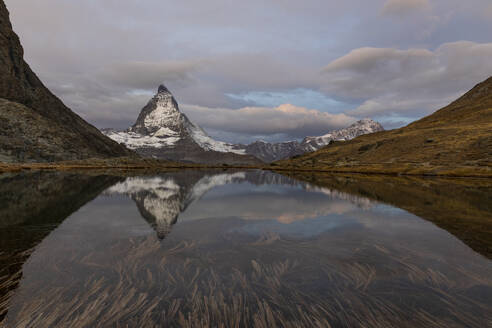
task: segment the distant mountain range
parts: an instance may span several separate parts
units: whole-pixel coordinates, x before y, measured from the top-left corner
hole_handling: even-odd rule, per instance
[[[189,120],[185,114],[181,113],[177,102],[171,93],[165,86],[160,85],[157,93],[141,111],[135,124],[123,132],[110,129],[103,129],[102,132],[112,139],[145,156],[178,161],[185,161],[205,163],[254,164],[258,162],[256,158],[266,162],[270,162],[317,150],[327,145],[333,140],[349,140],[360,135],[384,130],[380,124],[369,119],[360,120],[347,128],[330,132],[324,136],[316,137],[306,137],[302,142],[292,141],[277,143],[258,141],[248,145],[232,144],[215,140],[206,134],[204,130]]]
[[[290,141],[278,143],[272,143],[261,141],[257,141],[244,147],[246,153],[251,154],[261,159],[266,162],[271,162],[292,157],[306,153],[318,150],[330,144],[330,142],[337,141],[345,141],[350,140],[360,135],[383,131],[384,129],[381,124],[370,119],[364,119],[358,121],[346,128],[332,131],[322,136],[314,137],[306,137],[301,142],[295,141]]]
[[[93,158],[106,158],[133,155],[126,148],[104,136],[101,132],[74,113],[46,88],[23,59],[23,50],[18,37],[12,29],[7,8],[2,0],[0,0],[0,162],[44,162]]]
[[[478,85],[454,102],[430,115],[399,129],[364,135],[343,143],[335,143],[318,151],[295,158],[273,164],[286,169],[308,169],[365,172],[460,175],[479,174],[490,176],[492,165],[492,77]]]

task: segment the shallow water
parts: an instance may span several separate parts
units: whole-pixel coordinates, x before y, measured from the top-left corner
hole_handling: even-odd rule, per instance
[[[361,189],[363,184],[353,180],[343,180],[343,188],[337,183],[310,183],[263,171],[229,172],[180,171],[158,175],[137,177],[79,176],[73,174],[37,173],[1,177],[0,244],[0,314],[5,327],[367,327],[492,327],[492,263],[486,252],[478,253],[457,237],[431,222],[438,214],[417,216],[406,206],[400,208]],[[457,202],[470,199],[462,210],[481,214],[487,228],[492,212],[487,204],[475,204],[472,195],[479,194],[479,200],[490,199],[491,188],[482,185],[480,190],[455,188]],[[375,181],[373,190],[389,188],[384,183]],[[477,249],[488,248],[474,239],[470,244]],[[440,214],[450,209],[437,209],[438,203],[432,209]],[[392,179],[391,184],[402,185]]]

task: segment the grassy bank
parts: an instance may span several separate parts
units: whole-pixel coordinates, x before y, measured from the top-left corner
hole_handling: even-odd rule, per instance
[[[111,160],[94,159],[82,161],[74,161],[47,163],[0,163],[0,172],[19,172],[29,170],[54,170],[59,171],[82,170],[149,171],[155,172],[182,169],[260,169],[269,170],[281,173],[316,173],[357,174],[380,175],[399,176],[403,175],[414,176],[459,177],[488,178],[492,178],[492,168],[489,166],[438,166],[414,163],[398,164],[370,164],[330,166],[292,165],[279,165],[275,163],[268,165],[261,166],[241,165],[229,165],[225,164],[213,165],[171,162],[167,161],[150,159],[140,159],[120,158]]]
[[[155,172],[182,169],[226,169],[230,168],[237,169],[258,169],[262,166],[234,165],[234,166],[225,164],[213,165],[172,162],[163,160],[151,159],[119,158],[111,159],[92,159],[77,161],[68,161],[48,163],[0,163],[0,172],[19,172],[29,170],[51,170],[58,171],[89,170],[94,171],[104,170],[127,171],[148,171]]]
[[[268,167],[271,171],[301,173],[305,172],[322,173],[349,174],[359,174],[382,175],[399,176],[403,175],[414,176],[456,177],[492,178],[492,167],[488,166],[455,166],[433,165],[412,163],[392,164],[357,164],[334,166],[309,166],[291,165],[281,166],[274,163]]]

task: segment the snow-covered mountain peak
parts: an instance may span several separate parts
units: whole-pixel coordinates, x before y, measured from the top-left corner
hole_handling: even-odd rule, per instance
[[[348,129],[356,127],[357,128],[364,129],[369,132],[369,131],[372,132],[383,131],[384,129],[381,124],[369,118],[365,118],[358,121],[351,125]]]
[[[123,143],[131,149],[137,150],[143,148],[153,148],[160,149],[173,146],[179,141],[185,138],[189,124],[191,124],[184,114],[180,112],[178,104],[172,94],[164,85],[159,85],[157,92],[141,111],[137,119],[135,124],[125,131],[102,131],[108,136],[119,143]]]
[[[316,137],[308,137],[304,139],[302,143],[308,151],[314,151],[319,149],[327,145],[332,141],[345,141],[350,140],[364,134],[372,133],[385,130],[384,129],[381,124],[369,118],[365,118],[354,123],[348,127],[343,129],[337,130],[332,131],[322,136]]]
[[[115,131],[107,130],[103,131],[107,136],[120,143],[124,143],[129,148],[142,152],[146,155],[153,152],[152,149],[156,149],[155,153],[159,153],[165,149],[177,149],[186,154],[186,150],[198,152],[206,152],[213,151],[223,153],[232,153],[240,155],[244,155],[245,151],[239,147],[223,142],[215,140],[209,136],[206,132],[197,125],[191,122],[186,115],[180,112],[178,104],[171,92],[162,84],[158,88],[157,92],[141,111],[135,124],[126,131]],[[170,153],[167,154],[163,153],[164,157]],[[256,160],[252,155],[251,159]]]
[[[157,93],[142,110],[135,124],[130,130],[134,132],[150,134],[155,133],[162,128],[170,129],[176,134],[178,133],[177,129],[179,129],[182,124],[183,118],[179,110],[179,106],[173,96],[164,85],[160,85]]]

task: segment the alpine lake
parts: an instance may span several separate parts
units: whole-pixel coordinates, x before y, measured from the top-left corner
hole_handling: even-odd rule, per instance
[[[452,179],[316,174],[309,173],[284,175],[262,170],[182,170],[155,174],[82,173],[39,171],[0,175],[0,327],[392,327],[492,327],[492,181],[487,179]]]

